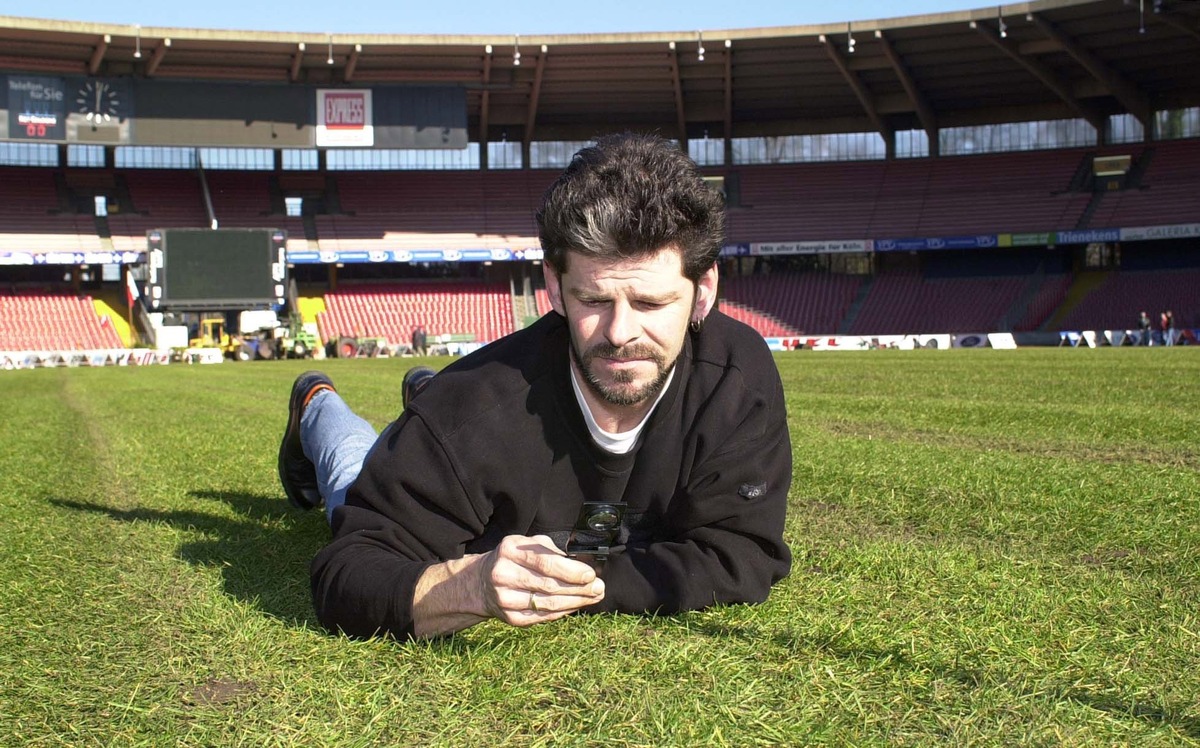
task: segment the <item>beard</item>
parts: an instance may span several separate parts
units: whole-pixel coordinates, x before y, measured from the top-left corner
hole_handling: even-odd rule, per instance
[[[593,393],[606,402],[618,406],[635,406],[658,396],[673,367],[673,362],[669,363],[658,349],[647,344],[634,344],[618,347],[608,343],[597,344],[582,353],[572,339],[570,346],[571,355],[587,386]],[[650,381],[640,384],[635,383],[635,372],[627,370],[619,370],[613,373],[610,382],[602,381],[592,370],[592,365],[597,358],[646,359],[655,363],[657,374]]]

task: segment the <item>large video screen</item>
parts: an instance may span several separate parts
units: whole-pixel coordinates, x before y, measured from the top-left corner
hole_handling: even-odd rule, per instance
[[[286,282],[285,232],[277,229],[166,229],[149,232],[148,236],[151,255],[151,297],[154,307],[162,309],[242,309],[263,308],[284,303]],[[161,261],[161,267],[155,267],[157,259]]]

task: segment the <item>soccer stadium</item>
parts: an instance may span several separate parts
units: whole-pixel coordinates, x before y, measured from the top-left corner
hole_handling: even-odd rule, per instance
[[[236,333],[238,308],[273,308],[335,354],[404,350],[417,323],[452,349],[496,339],[544,313],[533,213],[541,194],[575,150],[602,131],[649,130],[678,141],[725,193],[729,222],[721,308],[753,325],[777,347],[859,347],[873,343],[1033,344],[1110,344],[1163,341],[1160,315],[1173,311],[1171,341],[1193,342],[1198,313],[1200,125],[1196,55],[1198,8],[1193,2],[1154,2],[1149,10],[1121,2],[1062,2],[830,28],[754,29],[691,37],[632,33],[604,41],[578,37],[436,40],[398,36],[362,41],[278,33],[237,39],[199,30],[71,26],[9,18],[1,23],[8,102],[1,112],[0,280],[7,286],[1,346],[7,367],[74,360],[76,351],[186,348],[205,312],[224,314]],[[262,252],[219,250],[181,247],[173,274],[170,248],[151,244],[178,228],[233,232],[257,229],[285,236],[285,261]],[[1151,316],[1153,340],[1131,335],[1143,310]],[[166,267],[149,261],[165,248]]]
[[[1200,417],[1200,2],[1187,0],[1036,0],[965,11],[810,26],[500,37],[221,31],[0,17],[0,365],[4,387],[0,556],[0,745],[1200,745]],[[718,309],[754,328],[770,346],[784,383],[795,465],[785,534],[793,569],[762,606],[731,605],[675,616],[576,616],[524,630],[486,623],[441,641],[354,641],[324,632],[313,615],[307,564],[330,537],[323,519],[287,508],[273,464],[294,377],[318,364],[377,429],[397,417],[401,375],[415,362],[439,368],[550,313],[534,211],[575,152],[604,134],[652,132],[679,144],[726,202]],[[414,350],[415,329],[428,333],[428,350]]]

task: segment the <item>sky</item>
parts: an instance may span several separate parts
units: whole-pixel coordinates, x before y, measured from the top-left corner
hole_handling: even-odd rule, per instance
[[[241,0],[43,0],[29,4],[0,6],[0,15],[160,27],[353,34],[358,33],[407,34],[525,35],[714,30],[818,24],[889,18],[992,7],[981,0],[907,0],[898,3],[879,0],[841,0],[835,3],[810,0],[698,0],[671,3],[660,0],[605,0],[589,3],[571,3],[555,0],[348,0],[339,3],[328,0],[255,1]]]

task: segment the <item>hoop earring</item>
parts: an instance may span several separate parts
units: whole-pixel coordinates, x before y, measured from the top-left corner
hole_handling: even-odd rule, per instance
[[[689,329],[692,333],[696,334],[700,333],[703,327],[704,319],[702,318],[700,319],[694,319],[689,322]]]

